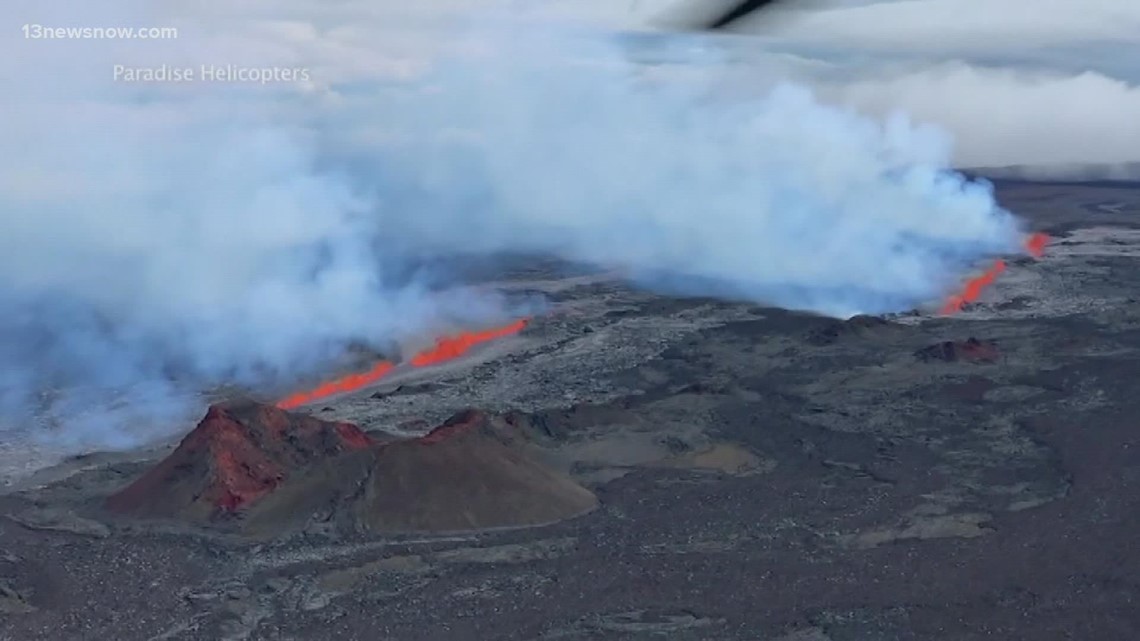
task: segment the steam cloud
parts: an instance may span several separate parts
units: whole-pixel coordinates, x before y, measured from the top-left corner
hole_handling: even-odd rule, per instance
[[[36,56],[36,72],[4,63],[21,78],[0,143],[4,148],[0,274],[0,423],[15,433],[46,435],[73,448],[124,447],[161,435],[194,405],[193,391],[224,384],[275,385],[328,363],[352,342],[376,346],[442,331],[455,323],[488,322],[520,312],[504,299],[464,285],[458,273],[444,287],[414,267],[430,256],[529,251],[626,270],[638,284],[665,290],[723,294],[838,316],[898,310],[942,297],[978,258],[1017,249],[1023,229],[1013,216],[997,207],[986,184],[967,182],[948,169],[953,151],[948,135],[895,115],[882,122],[820,103],[803,86],[774,82],[759,96],[742,96],[724,81],[722,51],[697,37],[654,41],[639,50],[669,64],[637,64],[638,46],[611,34],[549,25],[525,39],[515,24],[482,22],[428,27],[430,56],[418,41],[384,57],[367,48],[375,33],[299,22],[258,23],[239,37],[222,29],[211,43],[151,43],[20,42]],[[112,83],[112,64],[163,65],[309,66],[311,82],[271,85]],[[182,23],[186,41],[226,22],[220,8],[215,16]]]

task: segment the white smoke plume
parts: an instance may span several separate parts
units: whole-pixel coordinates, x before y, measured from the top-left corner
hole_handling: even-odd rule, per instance
[[[440,285],[438,267],[428,275],[416,267],[438,255],[528,252],[625,269],[643,286],[736,297],[839,316],[899,310],[941,298],[979,258],[1017,250],[1023,230],[1016,217],[996,206],[989,188],[951,172],[952,138],[897,114],[881,121],[818,102],[807,88],[766,77],[768,89],[751,96],[735,91],[724,72],[724,51],[705,39],[679,36],[640,44],[607,31],[571,28],[532,18],[525,21],[431,20],[419,14],[371,16],[360,3],[307,6],[290,13],[253,2],[237,10],[207,1],[190,17],[139,9],[128,22],[84,13],[47,15],[30,5],[19,7],[30,22],[59,25],[179,25],[178,41],[27,41],[5,46],[7,106],[0,209],[0,418],[14,436],[46,419],[57,424],[38,433],[74,447],[124,447],[164,434],[188,408],[187,393],[223,384],[276,385],[325,365],[351,343],[378,346],[463,323],[486,323],[520,311],[490,293],[464,287],[461,273]],[[144,82],[113,78],[113,68],[192,67],[203,65],[304,68],[306,78],[277,82]],[[647,55],[672,62],[647,66],[636,59]]]

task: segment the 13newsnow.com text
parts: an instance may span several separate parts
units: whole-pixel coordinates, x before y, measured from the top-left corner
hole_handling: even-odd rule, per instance
[[[166,40],[178,38],[178,29],[174,27],[58,27],[54,27],[37,24],[24,24],[21,28],[25,39],[55,40],[78,39],[118,39],[122,40],[133,39]]]

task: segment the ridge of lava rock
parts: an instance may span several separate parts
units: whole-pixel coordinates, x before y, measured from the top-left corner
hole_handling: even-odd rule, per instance
[[[849,336],[860,336],[874,333],[893,327],[893,323],[879,316],[865,315],[857,315],[845,320],[834,320],[823,326],[810,331],[807,336],[807,341],[812,344],[820,346],[833,344]]]
[[[491,417],[485,412],[475,409],[467,409],[454,414],[443,423],[426,434],[410,441],[427,445],[439,444],[443,442],[477,430],[496,432],[491,426]]]
[[[250,401],[230,401],[211,406],[202,420],[181,442],[173,452],[135,481],[107,499],[106,506],[113,511],[141,516],[179,517],[200,521],[239,511],[269,494],[296,472],[316,462],[349,451],[371,447],[375,442],[356,426],[348,423],[329,422]]]
[[[927,362],[937,360],[948,362],[966,361],[971,362],[995,362],[999,356],[999,351],[996,343],[992,341],[984,341],[971,337],[964,341],[946,341],[928,346],[915,352],[915,356],[920,360]]]

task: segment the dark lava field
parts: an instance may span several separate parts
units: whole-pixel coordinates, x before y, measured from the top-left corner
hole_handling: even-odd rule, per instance
[[[370,388],[286,412],[245,400],[220,403],[182,445],[143,452],[86,455],[10,487],[0,503],[0,640],[526,640],[647,639],[773,641],[1140,640],[1140,228],[1140,185],[997,183],[1000,201],[1053,239],[1042,258],[1010,257],[1006,273],[975,303],[950,318],[923,312],[840,321],[739,303],[639,293],[603,275],[562,277],[540,267],[512,273],[501,286],[545,293],[555,308],[518,334],[481,347],[462,359],[388,378]]]

